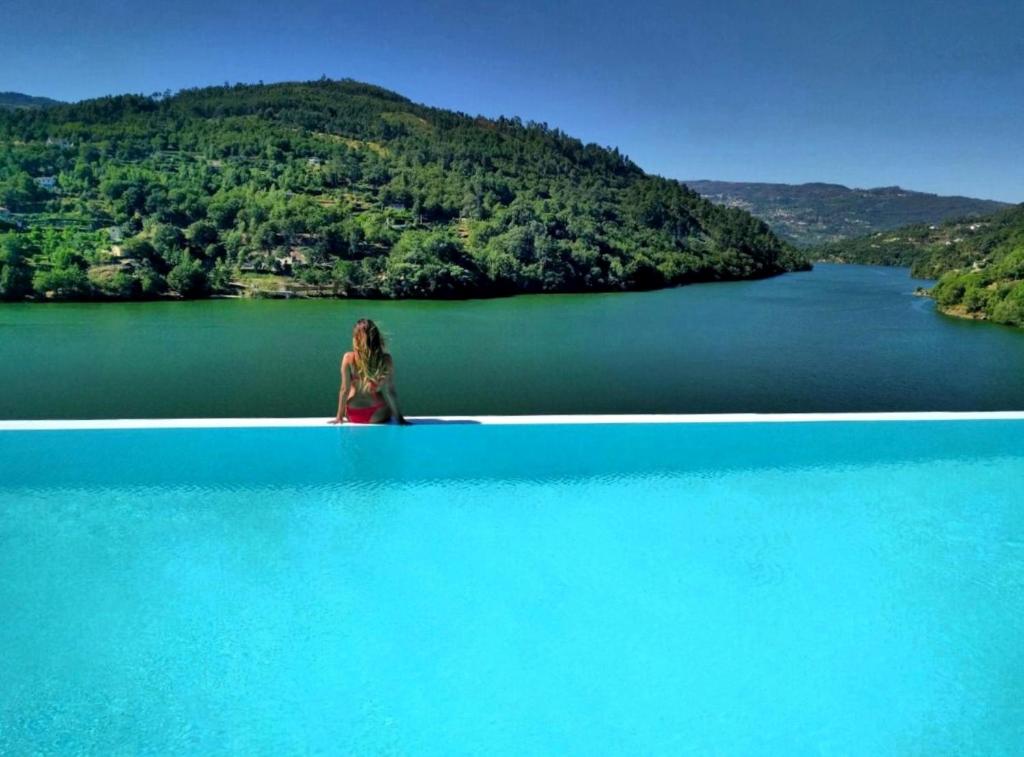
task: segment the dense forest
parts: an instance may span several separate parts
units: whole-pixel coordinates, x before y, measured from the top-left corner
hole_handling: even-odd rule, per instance
[[[931,292],[940,309],[951,314],[984,319],[1024,327],[1024,203],[983,218],[956,221],[938,225],[919,225],[826,246],[817,251],[820,259],[857,263],[909,266],[914,277],[940,279]]]
[[[908,190],[897,186],[861,189],[826,183],[784,184],[743,182],[687,181],[688,186],[714,202],[743,209],[764,220],[780,238],[803,247],[812,247],[914,224],[936,224],[950,220],[988,215],[1009,206],[1007,203],[959,196],[944,196]]]
[[[714,205],[680,183],[645,173],[617,150],[584,143],[553,128],[512,118],[487,119],[418,105],[395,93],[353,81],[323,79],[304,83],[229,85],[150,95],[124,95],[41,108],[0,111],[0,291],[4,299],[126,299],[263,293],[362,297],[419,298],[653,288],[703,281],[761,277],[808,266],[800,254],[746,212]]]

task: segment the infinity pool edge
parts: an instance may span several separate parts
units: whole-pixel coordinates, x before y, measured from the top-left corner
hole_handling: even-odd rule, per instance
[[[760,423],[939,421],[1024,420],[1024,411],[977,411],[957,412],[937,411],[931,412],[806,413],[665,414],[611,414],[492,416],[425,416],[408,418],[413,425],[470,424],[489,425],[555,425]],[[0,420],[0,431],[49,431],[127,429],[248,428],[288,428],[329,426],[326,417],[309,418],[200,418],[37,420]],[[339,428],[360,427],[373,428],[392,424],[358,424],[344,423]]]

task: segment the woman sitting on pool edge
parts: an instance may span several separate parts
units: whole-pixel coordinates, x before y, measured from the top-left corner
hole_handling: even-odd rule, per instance
[[[354,325],[352,341],[353,350],[344,354],[341,361],[341,383],[337,415],[328,423],[337,424],[347,420],[353,423],[387,423],[393,416],[402,426],[408,423],[399,409],[394,384],[394,369],[391,355],[385,352],[382,338],[378,328],[372,320],[361,319]]]

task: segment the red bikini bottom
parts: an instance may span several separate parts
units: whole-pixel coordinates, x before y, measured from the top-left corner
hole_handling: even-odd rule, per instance
[[[382,401],[374,405],[366,407],[346,407],[346,414],[349,421],[353,423],[359,423],[363,424],[370,423],[373,416],[377,410],[386,404]]]

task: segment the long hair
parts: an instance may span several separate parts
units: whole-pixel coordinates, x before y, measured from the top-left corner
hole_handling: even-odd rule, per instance
[[[364,390],[369,382],[379,383],[387,373],[387,364],[385,358],[383,339],[377,326],[371,319],[359,319],[354,326],[352,340],[355,359],[356,379]]]

